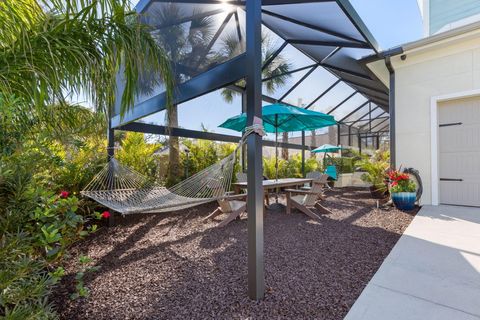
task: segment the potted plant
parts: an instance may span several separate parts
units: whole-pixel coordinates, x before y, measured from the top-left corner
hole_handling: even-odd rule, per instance
[[[363,159],[357,163],[360,169],[365,172],[361,177],[362,181],[366,182],[371,184],[370,189],[372,196],[375,198],[381,199],[386,197],[388,190],[386,179],[386,171],[389,166],[389,156],[388,152],[377,151],[370,159]]]
[[[393,170],[389,172],[390,184],[390,192],[393,202],[398,209],[403,210],[412,210],[414,207],[416,199],[416,185],[414,181],[410,178],[409,174],[401,172],[397,170]]]

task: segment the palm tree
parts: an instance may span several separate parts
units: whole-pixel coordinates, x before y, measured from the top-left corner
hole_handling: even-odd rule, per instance
[[[277,88],[285,84],[286,80],[291,76],[288,72],[291,68],[291,64],[287,61],[280,52],[273,61],[262,70],[262,77],[270,79],[262,83],[268,94],[273,94]],[[228,57],[233,57],[239,54],[239,50],[243,47],[239,45],[238,37],[236,33],[231,33],[221,39],[222,41],[224,54]],[[277,49],[275,44],[271,37],[266,33],[262,33],[262,65],[274,55]],[[240,94],[238,92],[227,88],[224,88],[221,93],[225,101],[231,103],[233,100],[234,95]],[[239,87],[245,87],[245,80],[242,80],[236,83]]]
[[[174,79],[175,83],[180,83],[195,75],[200,71],[205,69],[216,63],[216,58],[209,55],[209,48],[208,46],[214,35],[214,17],[202,15],[202,12],[197,10],[192,13],[188,14],[182,10],[182,7],[174,3],[168,3],[160,6],[150,17],[149,23],[160,27],[152,34],[159,46],[164,49],[171,62],[175,71]],[[181,169],[179,165],[180,158],[179,151],[179,141],[178,137],[169,136],[169,161],[167,183],[174,184],[181,176]],[[167,108],[167,119],[168,127],[178,127],[178,119],[177,104]],[[181,25],[177,22],[189,20],[189,22]]]
[[[82,93],[86,95],[98,111],[111,112],[115,103],[116,75],[121,69],[125,82],[120,111],[122,115],[132,106],[136,95],[162,80],[166,84],[168,94],[172,92],[173,82],[167,57],[151,36],[149,29],[140,23],[140,16],[130,9],[128,0],[2,0],[0,6],[0,95],[4,97],[20,99],[25,108],[42,108],[47,105],[66,102],[65,94]],[[151,86],[140,88],[139,83],[142,73],[146,68],[155,74],[151,79]]]

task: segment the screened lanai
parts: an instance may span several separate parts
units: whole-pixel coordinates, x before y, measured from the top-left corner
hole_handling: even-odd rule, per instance
[[[173,99],[180,113],[184,105],[210,94],[217,94],[240,102],[233,107],[233,114],[247,112],[247,122],[252,123],[253,115],[260,116],[262,105],[280,102],[333,115],[339,124],[334,128],[337,144],[361,147],[367,141],[376,146],[389,135],[389,90],[359,59],[377,53],[379,46],[348,0],[265,0],[261,2],[256,0],[183,0],[179,1],[141,0],[135,9],[142,14],[143,22],[149,25],[156,40],[169,56],[175,74],[176,86]],[[152,88],[145,88],[137,98],[133,107],[121,118],[119,103],[113,112],[110,122],[110,143],[113,144],[113,130],[123,130],[183,137],[238,143],[239,135],[208,132],[181,127],[167,129],[164,124],[151,123],[154,116],[165,112],[167,98],[162,84]],[[261,146],[273,146],[274,142],[254,135],[248,139],[248,186],[249,272],[249,296],[255,299],[263,297],[263,235],[261,173]],[[302,133],[302,144],[278,143],[282,147],[303,150],[303,160],[305,151],[318,146],[305,146],[305,133]],[[122,78],[118,76],[118,95],[122,94]],[[206,110],[190,108],[201,116]]]
[[[376,53],[378,48],[375,40],[348,1],[304,1],[271,0],[262,2],[262,99],[264,104],[279,102],[322,112],[333,115],[339,124],[336,130],[337,144],[359,147],[368,141],[376,147],[380,139],[388,135],[389,130],[388,99],[388,90],[358,59]],[[245,84],[242,65],[246,62],[245,52],[246,26],[245,1],[192,0],[176,1],[153,0],[149,1],[141,0],[135,9],[143,14],[143,21],[152,27],[152,31],[158,42],[172,58],[178,86],[175,97],[181,113],[182,105],[200,96],[216,91],[232,93],[244,100]],[[165,108],[164,88],[160,85],[139,96],[131,112],[120,120],[118,107],[113,114],[112,127],[127,130],[163,132],[164,124],[156,128],[140,124],[147,117],[162,112]],[[199,138],[202,134],[206,138],[222,141],[239,141],[234,135],[208,135],[184,129],[175,130],[171,133]],[[236,113],[244,112],[246,100],[238,104]],[[303,148],[289,144],[290,148]]]

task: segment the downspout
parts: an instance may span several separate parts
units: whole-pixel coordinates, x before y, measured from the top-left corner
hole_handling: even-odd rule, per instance
[[[396,168],[396,137],[395,114],[396,113],[395,106],[395,71],[391,62],[391,57],[403,53],[403,47],[397,47],[384,52],[377,55],[381,58],[384,58],[386,67],[387,67],[389,74],[389,113],[390,117],[389,121],[390,129],[390,164],[391,168]]]
[[[388,54],[385,58],[385,63],[387,68],[389,72],[389,88],[390,86],[389,95],[389,112],[390,120],[389,118],[390,134],[390,165],[392,169],[396,168],[396,142],[395,113],[395,71],[392,65],[390,56]]]

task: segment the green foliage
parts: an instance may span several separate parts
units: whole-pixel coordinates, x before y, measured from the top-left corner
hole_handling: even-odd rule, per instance
[[[76,291],[71,295],[71,299],[75,300],[75,299],[88,297],[89,293],[89,289],[84,285],[84,276],[88,273],[97,271],[101,268],[98,266],[91,266],[92,260],[89,256],[81,255],[78,260],[80,266],[80,270],[76,273],[75,278],[75,287]]]
[[[390,187],[390,192],[392,193],[407,192],[416,192],[416,185],[414,181],[410,179],[410,175],[407,173],[403,173],[397,170],[391,170],[388,175],[391,182]]]
[[[187,154],[184,150],[181,154],[181,160],[179,165],[183,171],[182,180],[186,178],[187,169],[188,167],[188,177],[212,165],[231,154],[236,149],[236,144],[230,143],[222,143],[206,140],[186,140],[188,139],[182,141],[182,143],[189,151],[187,160]],[[237,160],[233,175],[234,174],[239,171],[239,165]]]
[[[331,165],[335,165],[337,169],[339,174],[344,173],[353,173],[354,171],[355,162],[355,158],[345,157],[330,157],[325,159],[325,166]]]
[[[398,181],[396,185],[392,184],[390,191],[391,193],[406,192],[416,192],[416,185],[414,181],[410,180],[400,180],[402,181]]]
[[[290,157],[288,161],[280,158],[278,160],[278,178],[299,178],[303,177],[302,172],[301,154],[297,154]],[[271,179],[275,179],[275,157],[263,157],[263,174],[267,177]],[[314,158],[310,158],[305,160],[305,173],[321,170],[318,161]]]
[[[35,179],[34,175],[29,168],[8,158],[0,163],[0,223],[0,314],[7,319],[47,319],[56,317],[46,298],[49,294],[52,287],[64,273],[62,268],[58,265],[70,245],[88,234],[83,226],[87,218],[77,214],[78,199],[65,193],[61,196],[53,194],[38,186]],[[96,229],[91,226],[90,230]]]
[[[366,182],[371,183],[377,190],[382,191],[386,190],[385,180],[387,176],[386,177],[386,172],[389,167],[389,151],[384,151],[379,150],[369,159],[365,159],[358,162],[357,164],[361,170],[367,172],[361,176],[362,180]]]
[[[159,174],[157,173],[159,166],[154,156],[154,152],[160,149],[161,145],[158,143],[147,143],[143,133],[127,132],[120,142],[121,149],[120,147],[116,153],[116,158],[122,163],[149,177],[155,178]]]
[[[112,111],[116,89],[115,78],[121,64],[125,80],[125,87],[120,104],[123,113],[133,104],[136,94],[142,92],[139,86],[143,71],[147,69],[156,76],[151,76],[145,88],[151,87],[162,79],[167,84],[168,94],[172,91],[173,83],[166,55],[156,44],[148,29],[139,22],[140,18],[137,13],[129,8],[129,2],[124,0],[8,0],[0,2],[0,69],[0,94],[19,98],[32,109],[65,101],[64,92],[84,92],[99,110]]]

